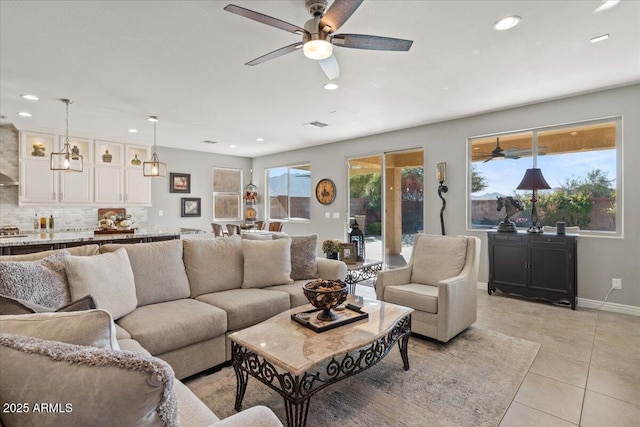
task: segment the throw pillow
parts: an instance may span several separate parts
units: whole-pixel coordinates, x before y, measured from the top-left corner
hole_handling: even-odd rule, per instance
[[[61,251],[48,257],[34,261],[0,261],[0,294],[13,298],[20,299],[54,309],[71,301],[65,270],[65,260],[70,254],[66,251]]]
[[[126,244],[122,245],[114,244],[103,245],[100,249],[101,253],[113,252],[121,248],[125,249],[129,259],[134,278],[136,295],[138,306],[145,306],[151,304],[177,300],[190,297],[190,288],[183,261],[183,245],[181,240],[175,240],[138,244]]]
[[[241,239],[254,240],[273,240],[272,235],[269,233],[245,233],[241,234]]]
[[[109,312],[115,320],[133,311],[137,305],[136,291],[132,269],[125,249],[118,249],[117,251],[93,256],[69,256],[66,260],[66,269],[71,295],[74,300],[91,294],[96,302],[97,306]]]
[[[294,280],[301,280],[318,278],[318,273],[316,257],[317,257],[317,248],[318,234],[304,236],[291,236],[291,268],[292,266],[291,277]],[[274,235],[272,239],[279,239],[288,238],[286,235]]]
[[[241,238],[238,234],[233,236],[203,240],[184,240],[184,263],[190,286],[192,298],[208,293],[240,288],[243,282],[243,256]]]
[[[0,295],[0,315],[14,315],[38,313],[53,312],[67,312],[88,310],[97,308],[93,297],[89,295],[64,305],[54,310],[49,307],[42,306],[37,304],[22,300],[8,297]]]
[[[114,350],[119,349],[116,337],[115,325],[109,313],[104,310],[94,310],[58,313],[44,313],[0,316],[0,333],[26,336],[78,345],[90,346]]]
[[[411,281],[415,283],[437,286],[440,281],[458,276],[464,266],[466,258],[467,240],[466,236],[443,236],[420,234],[417,235],[413,250],[413,265]]]
[[[284,284],[292,282],[291,275],[291,251],[289,239],[280,239],[278,240],[265,241],[255,240],[242,240],[242,244],[244,259],[244,280],[241,288],[260,288],[268,286]]]
[[[51,341],[29,337],[1,334],[0,339],[0,366],[3,376],[0,386],[0,394],[4,402],[28,402],[31,410],[27,412],[7,412],[2,414],[2,421],[6,426],[29,425],[53,425],[71,427],[106,425],[123,426],[132,426],[136,425],[172,427],[179,426],[177,399],[173,389],[174,373],[167,363],[154,357],[127,351],[115,351]],[[33,405],[48,402],[56,405],[57,411],[35,411]]]

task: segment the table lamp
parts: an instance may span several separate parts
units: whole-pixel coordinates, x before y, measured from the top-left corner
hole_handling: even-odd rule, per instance
[[[530,233],[542,233],[542,229],[536,225],[538,219],[537,215],[536,206],[537,197],[536,199],[537,190],[542,189],[549,189],[551,188],[544,178],[540,169],[538,168],[531,168],[526,170],[525,174],[521,182],[516,189],[521,190],[532,190],[532,196],[531,200],[532,204],[531,219],[531,225],[527,231]]]

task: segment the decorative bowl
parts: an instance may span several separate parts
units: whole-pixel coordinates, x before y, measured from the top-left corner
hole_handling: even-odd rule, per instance
[[[325,321],[333,321],[339,317],[331,310],[346,300],[348,293],[348,285],[340,280],[328,280],[318,279],[307,283],[303,287],[303,291],[306,297],[313,306],[323,310],[317,316],[318,320]]]

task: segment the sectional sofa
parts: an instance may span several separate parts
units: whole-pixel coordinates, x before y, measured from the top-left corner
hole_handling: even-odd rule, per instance
[[[0,359],[3,377],[6,371],[23,371],[28,364],[23,361],[25,351],[32,357],[41,358],[50,353],[71,351],[57,347],[78,344],[73,324],[88,325],[99,322],[80,321],[81,314],[109,320],[95,336],[78,343],[102,351],[100,357],[132,357],[134,361],[116,363],[115,371],[123,366],[140,366],[140,359],[153,366],[136,374],[158,376],[157,405],[145,417],[152,423],[140,422],[145,425],[171,425],[166,415],[174,411],[174,419],[185,425],[211,425],[218,420],[179,380],[231,360],[228,334],[260,322],[281,312],[308,303],[301,290],[301,285],[317,277],[343,280],[346,276],[346,265],[339,261],[316,258],[317,236],[290,236],[277,235],[278,239],[264,240],[243,239],[239,236],[201,240],[182,240],[124,245],[87,246],[59,252],[0,258],[0,293],[13,298],[3,298],[2,314],[12,311],[6,307],[31,309],[32,305],[48,307],[47,312],[55,309],[68,310],[64,304],[97,306],[95,310],[59,313],[4,315],[0,318],[3,355]],[[238,425],[279,425],[276,417],[266,408],[257,407],[222,421]],[[4,380],[0,392],[3,403],[12,392],[22,393],[21,386],[7,386]],[[56,270],[62,279],[50,289],[38,289],[38,275],[45,274],[47,286],[55,282]],[[29,333],[20,333],[32,322],[51,322],[49,326],[34,327]],[[55,349],[41,354],[34,350],[54,344]],[[77,326],[81,337],[86,334],[86,326]],[[60,332],[69,329],[72,339]],[[24,288],[37,289],[36,296]],[[98,355],[82,355],[92,360]],[[82,410],[76,408],[77,420]],[[54,331],[51,336],[42,331]]]

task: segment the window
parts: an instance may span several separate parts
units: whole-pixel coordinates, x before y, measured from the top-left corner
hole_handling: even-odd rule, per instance
[[[213,220],[242,220],[241,211],[242,177],[242,170],[238,169],[219,168],[213,167]]]
[[[310,220],[310,197],[311,193],[310,182],[311,168],[309,164],[286,167],[280,167],[267,169],[267,196],[268,204],[267,209],[269,220]]]
[[[554,226],[559,221],[565,222],[567,227],[579,227],[580,231],[621,234],[620,218],[616,216],[620,201],[616,196],[621,190],[617,167],[620,148],[621,118],[613,118],[516,132],[469,138],[470,164],[470,190],[469,215],[471,229],[495,228],[504,217],[504,211],[497,211],[497,197],[511,196],[519,200],[523,209],[510,218],[519,228],[530,225],[532,191],[516,190],[526,170],[533,167],[540,168],[551,189],[537,191],[538,226]]]

